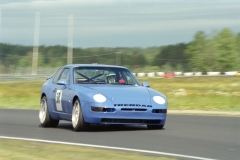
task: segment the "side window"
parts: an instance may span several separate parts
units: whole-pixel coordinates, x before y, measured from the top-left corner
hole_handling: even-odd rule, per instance
[[[125,76],[128,83],[129,84],[135,85],[135,82],[134,82],[129,74],[130,73],[124,72],[123,73],[124,77]]]
[[[67,80],[67,84],[71,83],[70,82],[70,69],[69,68],[65,68],[60,77],[59,80],[62,79],[63,79]]]
[[[64,69],[60,69],[55,75],[53,81],[54,84],[56,84],[59,79],[61,74],[63,70]]]

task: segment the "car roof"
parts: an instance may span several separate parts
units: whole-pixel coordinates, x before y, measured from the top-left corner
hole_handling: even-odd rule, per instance
[[[126,70],[126,67],[113,65],[98,64],[68,64],[70,65],[66,65],[62,67],[105,67],[120,68],[125,68]]]

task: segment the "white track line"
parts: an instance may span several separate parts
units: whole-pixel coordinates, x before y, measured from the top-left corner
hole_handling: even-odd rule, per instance
[[[82,146],[98,148],[108,149],[119,150],[126,151],[139,152],[144,153],[157,154],[161,155],[170,156],[186,158],[201,160],[215,160],[217,159],[212,159],[201,157],[192,156],[186,155],[176,154],[164,152],[153,151],[137,149],[126,148],[116,147],[107,146],[97,145],[88,144],[78,143],[63,142],[57,141],[53,141],[37,139],[22,138],[18,137],[14,137],[0,136],[0,139],[4,139],[21,140],[27,141],[40,142],[48,143],[59,144],[71,145],[78,146]]]

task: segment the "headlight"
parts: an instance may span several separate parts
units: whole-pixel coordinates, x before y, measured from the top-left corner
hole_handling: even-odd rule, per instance
[[[106,97],[100,94],[97,94],[93,96],[93,99],[97,102],[101,103],[106,101]]]
[[[160,104],[164,104],[166,102],[165,99],[160,96],[154,96],[153,99],[156,103]]]

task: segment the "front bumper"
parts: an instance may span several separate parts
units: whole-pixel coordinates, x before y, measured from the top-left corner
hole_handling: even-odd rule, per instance
[[[115,105],[101,106],[101,104],[90,103],[84,102],[86,103],[82,103],[82,108],[84,121],[88,123],[95,124],[137,124],[158,125],[164,125],[166,120],[167,115],[166,111],[166,106],[162,106],[162,108],[160,109],[156,107],[149,105],[143,106],[145,107],[139,106],[117,106]]]

